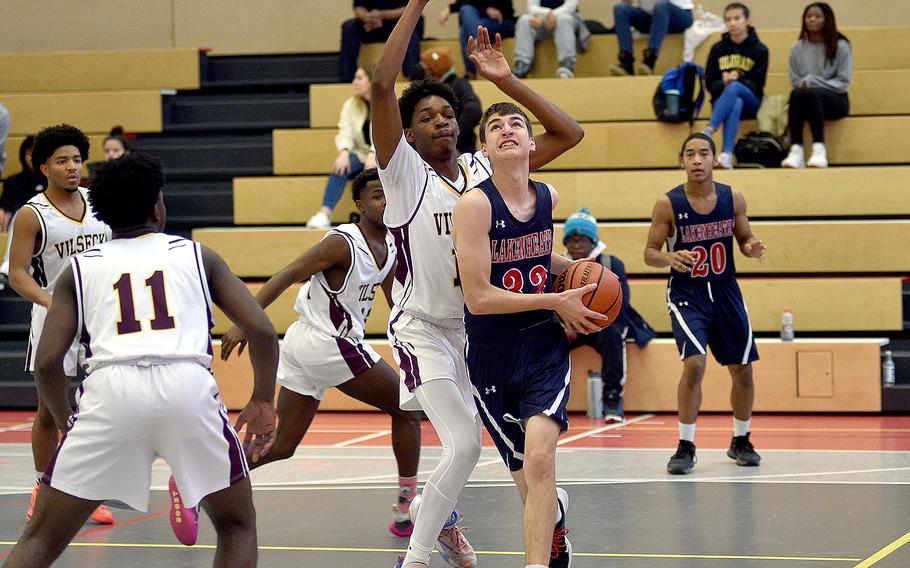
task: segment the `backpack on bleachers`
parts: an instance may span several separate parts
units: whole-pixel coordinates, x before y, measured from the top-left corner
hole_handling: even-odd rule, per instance
[[[658,120],[668,122],[687,122],[692,123],[698,116],[705,98],[704,68],[692,63],[683,63],[677,67],[669,69],[663,76],[657,88],[653,98],[653,107]],[[674,96],[678,102],[674,102]]]
[[[779,138],[767,131],[752,131],[741,138],[735,143],[734,153],[738,164],[755,164],[767,168],[780,167],[781,162],[787,155],[787,150]]]

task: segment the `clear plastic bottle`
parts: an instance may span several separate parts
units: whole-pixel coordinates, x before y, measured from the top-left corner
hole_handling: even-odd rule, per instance
[[[883,352],[882,373],[882,382],[884,386],[894,386],[896,381],[895,366],[892,355],[892,351],[887,350]]]
[[[781,341],[794,341],[794,320],[792,311],[789,307],[785,307],[783,311],[781,320],[780,337]]]
[[[588,376],[588,403],[587,416],[593,418],[603,418],[603,382],[600,373],[596,371],[589,371]]]

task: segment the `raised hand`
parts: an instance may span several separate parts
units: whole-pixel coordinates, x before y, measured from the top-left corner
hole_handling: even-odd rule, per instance
[[[474,64],[479,75],[494,83],[511,77],[511,69],[502,51],[502,40],[499,34],[495,34],[495,43],[491,42],[488,29],[478,25],[476,41],[474,37],[468,37],[467,49],[469,57]]]
[[[239,433],[245,425],[246,430],[243,440],[243,447],[246,454],[254,464],[269,452],[276,439],[277,433],[277,417],[275,408],[272,402],[257,402],[250,400],[238,416],[234,429]]]

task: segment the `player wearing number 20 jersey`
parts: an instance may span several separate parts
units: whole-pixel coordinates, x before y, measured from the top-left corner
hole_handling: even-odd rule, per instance
[[[722,364],[745,364],[758,359],[747,309],[735,276],[734,243],[735,216],[733,194],[730,186],[714,182],[718,200],[715,207],[709,214],[699,214],[690,204],[683,184],[666,193],[672,206],[675,233],[667,239],[668,251],[689,250],[694,261],[689,273],[672,268],[668,286],[668,304],[673,330],[682,359],[694,354],[705,354],[709,344],[716,360]]]

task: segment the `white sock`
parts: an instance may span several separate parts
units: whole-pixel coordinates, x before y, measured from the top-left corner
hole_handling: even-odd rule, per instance
[[[734,417],[733,420],[733,429],[735,437],[743,436],[750,432],[751,419],[744,421],[739,420]]]
[[[696,427],[695,423],[690,424],[686,424],[679,422],[678,426],[679,432],[679,439],[687,441],[694,443],[694,439]]]

